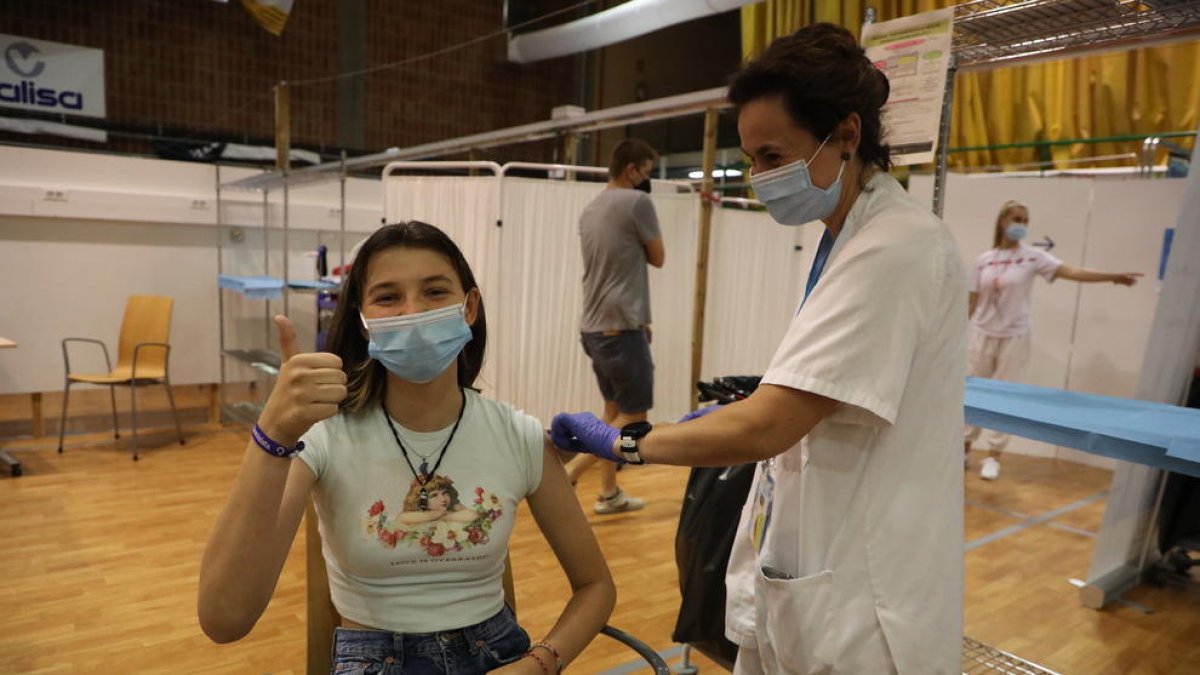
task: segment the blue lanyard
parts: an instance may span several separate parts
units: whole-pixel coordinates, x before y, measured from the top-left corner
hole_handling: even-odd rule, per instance
[[[829,230],[826,229],[819,244],[806,285],[804,297],[801,303],[801,309],[818,281],[828,260],[829,255],[834,244],[834,239]]]

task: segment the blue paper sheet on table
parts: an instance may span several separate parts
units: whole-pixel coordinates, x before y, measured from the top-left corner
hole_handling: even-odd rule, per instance
[[[218,280],[218,287],[237,291],[251,299],[265,299],[272,300],[281,298],[284,284],[281,279],[268,276],[243,276],[220,274]]]
[[[308,290],[336,290],[341,285],[335,282],[322,279],[313,280],[301,279],[290,280],[287,284],[290,288]]]
[[[1045,442],[1077,449],[1094,454],[1200,477],[1200,410],[1153,402],[1074,392],[1051,388],[978,378],[967,378],[965,409],[967,423]]]

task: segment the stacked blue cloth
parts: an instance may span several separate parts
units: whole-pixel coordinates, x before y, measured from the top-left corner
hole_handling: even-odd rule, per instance
[[[273,300],[282,298],[284,284],[281,279],[268,276],[242,276],[219,274],[218,279],[218,287],[237,291],[252,299],[262,299]]]

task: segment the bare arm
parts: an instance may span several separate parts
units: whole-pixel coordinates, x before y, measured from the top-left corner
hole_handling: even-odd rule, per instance
[[[277,458],[267,455],[252,442],[246,448],[244,458],[227,501],[211,531],[201,564],[198,606],[198,615],[202,629],[214,642],[225,643],[237,640],[248,634],[267,607],[298,528],[315,476],[302,461]]]
[[[639,444],[639,455],[648,463],[688,466],[725,466],[764,460],[785,452],[812,430],[820,420],[832,412],[836,404],[834,400],[800,390],[772,385],[762,385],[746,400],[726,405],[707,415],[684,424],[656,426]]]
[[[542,479],[538,489],[527,498],[532,514],[568,578],[572,591],[572,596],[559,618],[544,640],[558,650],[565,665],[575,659],[595,637],[608,620],[615,604],[616,593],[614,584],[596,539],[582,511],[553,445],[547,437],[544,443]],[[548,661],[548,656],[544,650],[537,650],[534,654]]]
[[[1143,274],[1139,273],[1106,273],[1084,268],[1070,266],[1065,264],[1059,266],[1055,274],[1055,279],[1061,278],[1084,283],[1109,282],[1126,286],[1133,286]]]
[[[238,640],[250,631],[269,603],[316,477],[304,462],[270,456],[250,441],[225,506],[213,526],[201,562],[197,611],[202,629],[213,641],[223,643]],[[283,360],[279,377],[258,422],[265,434],[277,442],[292,447],[313,424],[337,413],[337,403],[346,397],[345,378],[339,357],[329,353],[299,354],[294,328],[286,318],[277,317]]]
[[[663,239],[661,237],[645,242],[644,247],[648,263],[657,268],[662,268],[665,261],[665,249]]]

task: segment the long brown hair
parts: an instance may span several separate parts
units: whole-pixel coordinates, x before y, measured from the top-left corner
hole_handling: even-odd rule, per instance
[[[371,235],[360,247],[340,291],[339,302],[332,319],[326,350],[341,357],[348,380],[348,394],[340,407],[347,412],[358,412],[379,401],[383,395],[386,381],[386,371],[383,365],[368,355],[368,342],[360,318],[369,260],[378,252],[397,247],[428,250],[443,255],[455,270],[465,295],[478,287],[470,267],[460,249],[443,231],[432,225],[414,220],[384,226]],[[480,296],[475,321],[471,328],[472,338],[458,355],[458,385],[471,388],[481,369],[486,346],[487,328],[483,302]]]
[[[1002,206],[996,220],[994,235],[993,248],[1000,248],[1005,236],[1005,220],[1013,209],[1020,208],[1024,208],[1028,214],[1028,208],[1023,204],[1015,200],[1008,200]]]

